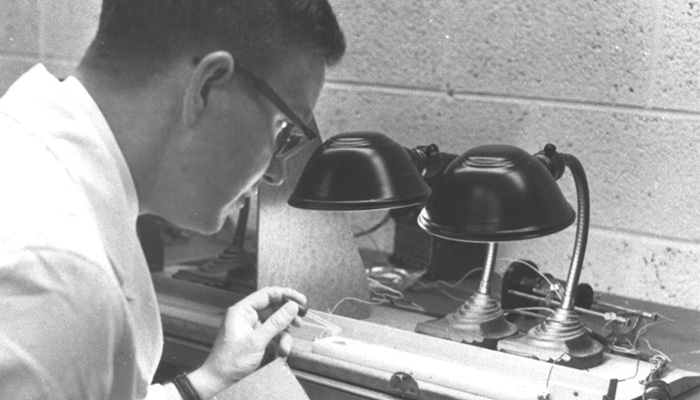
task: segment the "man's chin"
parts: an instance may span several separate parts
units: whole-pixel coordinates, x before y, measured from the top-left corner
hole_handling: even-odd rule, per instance
[[[249,198],[250,193],[245,193],[244,195],[240,196],[220,209],[217,215],[212,217],[210,220],[203,220],[197,221],[198,225],[199,225],[197,229],[192,229],[199,233],[208,235],[218,233],[223,227],[227,219],[231,217],[236,218],[237,215],[244,206],[247,198]]]
[[[221,223],[215,223],[203,224],[205,223],[192,224],[184,229],[186,229],[194,232],[198,234],[207,236],[216,234],[220,231],[223,226],[223,222]]]
[[[204,218],[200,215],[196,215],[188,219],[177,224],[180,227],[201,235],[212,235],[218,233],[222,228],[226,220],[226,215],[220,214]]]

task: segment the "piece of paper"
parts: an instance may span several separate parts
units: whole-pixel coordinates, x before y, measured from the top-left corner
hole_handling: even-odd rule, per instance
[[[213,400],[257,400],[261,399],[272,400],[309,400],[308,396],[284,360],[279,358],[215,396]]]

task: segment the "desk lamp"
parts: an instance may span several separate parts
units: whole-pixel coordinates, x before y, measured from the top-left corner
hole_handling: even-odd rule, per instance
[[[553,145],[548,144],[543,151],[533,156],[516,147],[504,145],[481,146],[468,151],[448,166],[418,220],[419,225],[429,233],[446,239],[489,243],[489,253],[478,291],[457,310],[443,318],[418,324],[416,332],[487,346],[496,344],[498,349],[546,360],[567,361],[574,367],[590,367],[602,361],[602,346],[589,337],[586,329],[573,309],[575,294],[582,267],[586,244],[589,220],[589,194],[585,174],[579,161],[571,155],[558,153]],[[504,319],[501,307],[490,295],[490,281],[498,242],[528,239],[555,233],[569,226],[577,218],[577,230],[575,247],[562,305],[553,316],[534,328],[523,338],[511,338],[516,331],[515,327]],[[578,217],[561,192],[555,181],[563,175],[566,166],[570,167],[576,183],[578,203]]]
[[[514,335],[518,327],[505,320],[500,304],[491,296],[491,278],[495,265],[498,242],[519,240],[538,237],[562,230],[571,224],[575,218],[575,213],[560,191],[552,175],[537,158],[516,147],[504,145],[486,145],[469,150],[451,163],[440,178],[433,194],[418,218],[418,224],[430,234],[450,240],[488,243],[488,251],[479,288],[460,308],[443,318],[419,323],[416,328],[416,332],[491,348],[495,348],[496,341]]]
[[[362,210],[377,210],[406,207],[425,203],[430,195],[431,190],[424,180],[439,173],[447,163],[435,145],[421,146],[411,149],[404,148],[386,135],[376,132],[346,132],[331,137],[315,150],[308,161],[288,202],[293,207],[305,209],[345,211]]]
[[[589,189],[584,169],[579,160],[572,155],[557,152],[553,145],[548,144],[543,151],[535,155],[549,170],[556,179],[562,176],[567,166],[571,172],[576,186],[578,215],[574,247],[563,298],[559,307],[555,309],[554,314],[533,328],[524,336],[508,338],[497,343],[500,350],[583,369],[594,367],[602,362],[603,347],[599,342],[592,340],[578,315],[574,310],[576,294],[583,265],[583,261],[587,244],[590,213]]]

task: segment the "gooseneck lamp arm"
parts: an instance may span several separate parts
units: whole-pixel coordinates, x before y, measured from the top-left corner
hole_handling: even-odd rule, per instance
[[[577,196],[577,209],[578,217],[574,247],[566,285],[564,297],[562,301],[561,308],[568,310],[574,310],[575,295],[582,271],[584,258],[587,245],[590,216],[590,202],[588,182],[583,166],[575,156],[564,153],[557,153],[555,145],[547,144],[544,150],[535,155],[549,169],[555,179],[559,179],[563,174],[567,166],[573,175]]]
[[[569,169],[573,176],[577,192],[577,208],[578,216],[574,249],[564,297],[562,304],[562,308],[569,310],[573,310],[574,306],[575,294],[579,281],[583,266],[583,262],[587,244],[590,214],[590,202],[588,185],[585,173],[582,165],[576,157],[568,154],[562,154]]]

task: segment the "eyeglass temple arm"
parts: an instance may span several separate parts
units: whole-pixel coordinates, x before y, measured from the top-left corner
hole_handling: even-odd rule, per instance
[[[293,124],[301,128],[306,135],[311,139],[314,139],[320,136],[314,119],[313,119],[310,127],[293,112],[267,83],[250,72],[245,68],[239,65],[237,70],[251,80],[258,90],[264,94],[276,107],[290,119]]]

